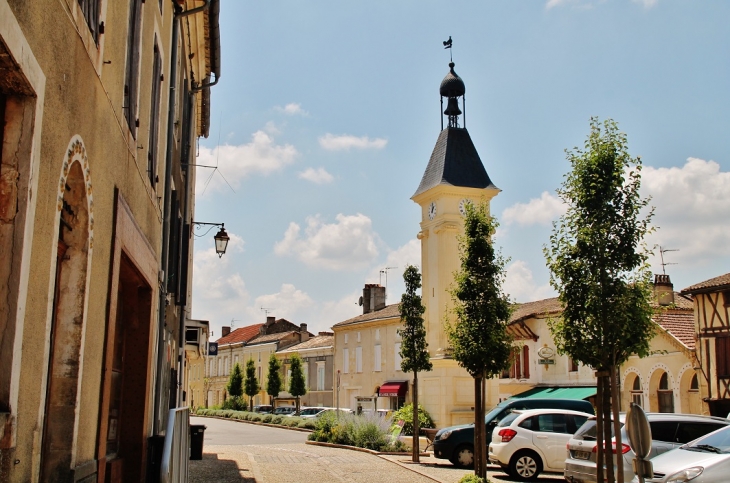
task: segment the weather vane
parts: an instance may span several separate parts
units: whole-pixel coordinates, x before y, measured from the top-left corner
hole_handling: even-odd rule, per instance
[[[444,49],[450,49],[452,48],[452,39],[450,35],[449,38],[447,41],[443,41]],[[450,61],[453,62],[453,60],[452,51],[450,50]]]

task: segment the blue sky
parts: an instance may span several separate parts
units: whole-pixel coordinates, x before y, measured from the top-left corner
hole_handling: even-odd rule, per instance
[[[403,290],[402,273],[407,263],[420,263],[419,206],[410,200],[420,181],[441,127],[438,88],[448,70],[449,54],[441,42],[452,36],[454,68],[466,84],[466,125],[490,177],[502,191],[492,202],[492,212],[502,224],[496,241],[509,260],[505,290],[521,302],[553,296],[542,251],[551,231],[551,223],[565,210],[554,194],[569,169],[564,150],[584,144],[591,116],[615,119],[628,137],[630,153],[644,160],[643,194],[652,196],[657,232],[647,241],[680,251],[666,253],[667,269],[677,290],[727,272],[730,260],[730,29],[730,1],[611,0],[395,1],[266,1],[221,0],[222,77],[212,91],[210,138],[200,140],[198,163],[219,166],[218,171],[198,169],[195,221],[223,222],[232,238],[227,254],[220,259],[214,254],[212,233],[195,240],[193,318],[210,320],[215,339],[224,325],[242,326],[262,322],[267,314],[308,325],[314,333],[361,313],[356,303],[365,283],[387,282],[380,271],[388,267],[388,303],[397,303]],[[654,257],[653,270],[661,274],[659,259]]]

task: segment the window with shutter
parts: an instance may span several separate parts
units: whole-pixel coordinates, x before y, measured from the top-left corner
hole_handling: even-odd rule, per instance
[[[126,120],[133,137],[137,139],[137,133],[138,121],[137,116],[138,92],[141,33],[141,21],[143,0],[130,0],[130,10],[128,34],[127,39],[127,54],[125,74],[124,103],[124,111]]]

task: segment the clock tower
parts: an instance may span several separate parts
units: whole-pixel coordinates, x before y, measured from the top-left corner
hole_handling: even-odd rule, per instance
[[[465,109],[465,83],[454,71],[454,64],[450,62],[449,71],[440,86],[442,109],[445,97],[448,103],[442,117],[442,128],[419,186],[411,199],[422,207],[419,237],[421,241],[422,299],[426,308],[425,319],[428,347],[434,367],[433,373],[424,373],[422,401],[441,426],[473,421],[473,412],[468,411],[473,405],[473,379],[451,358],[444,326],[446,320],[454,320],[447,312],[452,305],[450,291],[454,281],[454,273],[460,269],[458,238],[463,232],[463,214],[467,203],[488,202],[501,191],[491,181],[478,154],[465,125],[460,125],[460,117]],[[460,407],[468,416],[461,422]],[[449,124],[444,128],[444,116]]]

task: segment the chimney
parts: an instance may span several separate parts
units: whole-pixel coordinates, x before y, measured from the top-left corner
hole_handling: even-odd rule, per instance
[[[274,324],[275,320],[275,316],[267,316],[266,318],[266,322],[259,328],[260,335],[266,335],[268,330],[270,326]]]
[[[670,276],[665,274],[655,274],[654,289],[654,296],[657,303],[662,306],[672,305],[674,302],[674,296],[673,285],[670,280]]]
[[[300,338],[300,342],[304,342],[308,340],[309,338],[309,334],[307,328],[307,324],[305,323],[301,323],[300,326],[300,332],[299,330]]]
[[[231,331],[231,330],[230,326],[223,326],[222,329],[222,337],[224,337],[228,335]]]
[[[378,284],[366,284],[363,290],[363,304],[362,302],[363,309],[363,314],[365,314],[383,309],[385,306],[385,287]]]

